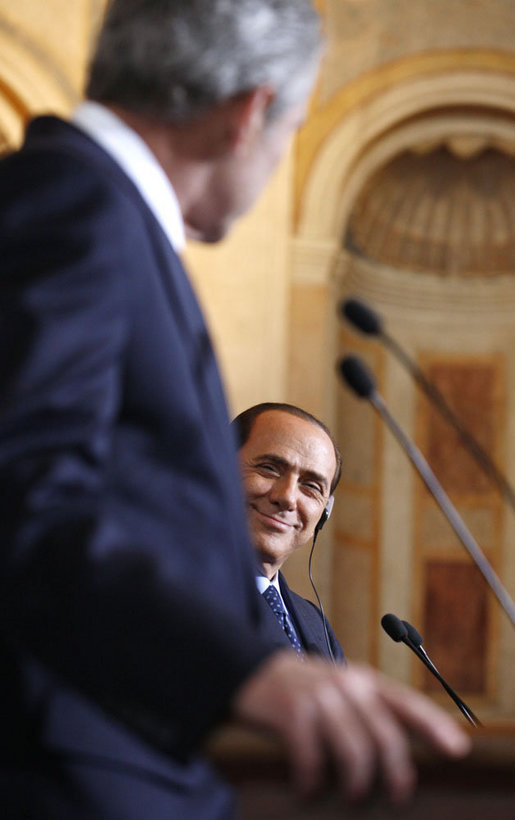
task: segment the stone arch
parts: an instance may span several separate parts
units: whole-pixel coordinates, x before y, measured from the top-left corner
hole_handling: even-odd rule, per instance
[[[404,80],[384,88],[378,75],[376,93],[371,93],[375,83],[368,77],[367,91],[319,143],[319,148],[305,181],[297,206],[298,218],[292,242],[290,373],[289,392],[295,401],[311,404],[313,410],[331,420],[334,410],[334,374],[332,360],[323,371],[313,363],[327,358],[334,349],[337,327],[334,306],[340,282],[349,275],[348,259],[342,250],[342,243],[349,217],[357,197],[375,173],[404,151],[416,146],[453,140],[471,141],[480,140],[510,154],[515,150],[515,71],[475,67],[459,70],[454,67],[451,54],[446,71],[438,62],[438,71],[417,73],[408,80],[409,66],[403,66]],[[398,294],[405,288],[405,282],[399,283],[391,271],[383,271],[384,287],[378,284],[373,269],[360,270],[360,275],[369,280],[371,292],[378,287],[381,293],[390,289]],[[502,282],[498,293],[490,290],[487,296],[502,312],[506,303]],[[431,283],[426,283],[423,296],[418,283],[411,296],[420,303],[421,298],[434,301]],[[311,377],[306,380],[305,363],[312,361]],[[459,304],[463,294],[458,289],[453,301]]]
[[[329,134],[314,161],[301,198],[296,236],[298,240],[335,244],[339,242],[345,221],[357,193],[375,170],[405,148],[422,141],[459,135],[476,135],[509,144],[515,144],[515,75],[494,72],[468,71],[450,71],[436,76],[428,75],[420,76],[390,88],[355,107]],[[475,110],[475,114],[460,114],[460,110]]]

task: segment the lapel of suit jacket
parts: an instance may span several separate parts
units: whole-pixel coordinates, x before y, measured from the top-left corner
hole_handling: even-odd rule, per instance
[[[61,149],[76,154],[80,154],[103,169],[107,177],[115,179],[118,185],[122,186],[143,215],[156,260],[156,269],[160,276],[171,307],[171,315],[179,330],[179,336],[189,342],[188,354],[199,389],[198,393],[202,406],[203,421],[209,433],[208,440],[214,435],[218,443],[224,442],[227,454],[236,463],[233,435],[228,424],[228,413],[225,395],[210,338],[202,312],[182,262],[170,243],[163,229],[134,183],[114,159],[90,137],[72,124],[53,116],[43,116],[35,119],[28,125],[26,145],[43,146],[58,144]],[[213,412],[213,408],[218,408],[220,412]]]
[[[63,150],[83,157],[101,168],[107,177],[115,180],[137,206],[143,216],[149,239],[152,244],[156,266],[172,309],[173,320],[179,326],[179,335],[194,342],[193,366],[197,377],[209,394],[208,404],[226,407],[225,396],[204,317],[184,266],[154,214],[131,179],[112,157],[90,137],[72,124],[53,116],[36,117],[27,128],[26,147],[29,151],[32,146],[55,149],[56,145]],[[225,428],[225,417],[223,437],[227,439]]]
[[[179,257],[172,247],[166,234],[134,183],[112,157],[92,139],[70,123],[53,116],[38,117],[29,124],[24,150],[58,150],[83,159],[85,163],[99,169],[108,181],[122,190],[139,211],[146,229],[145,239],[149,244],[155,263],[155,275],[159,278],[170,309],[170,318],[177,330],[176,337],[183,343],[184,355],[196,385],[196,396],[202,424],[206,431],[206,447],[213,447],[211,459],[222,467],[231,464],[234,474],[234,482],[226,482],[229,507],[232,511],[232,548],[235,559],[243,571],[245,586],[252,590],[248,603],[255,615],[258,611],[258,596],[249,559],[253,552],[247,533],[243,497],[240,484],[235,441],[230,427],[226,400],[213,349],[203,316],[187,274]]]
[[[279,581],[282,595],[304,648],[309,651],[314,649],[319,653],[328,657],[327,647],[320,613],[308,602],[301,597],[290,590],[282,573],[279,573]]]
[[[261,616],[262,614],[261,626],[263,634],[270,638],[278,647],[286,647],[291,649],[291,644],[285,632],[271,608],[261,593],[259,593]]]
[[[127,182],[133,189],[133,193],[143,214],[156,261],[156,269],[161,279],[171,310],[171,317],[178,328],[180,338],[188,341],[187,355],[190,361],[192,373],[199,388],[198,397],[202,409],[203,423],[208,432],[207,441],[217,441],[217,450],[223,441],[227,454],[236,464],[234,439],[229,424],[227,402],[209,332],[200,306],[187,272],[178,254],[172,246],[162,227],[134,184],[120,169]]]

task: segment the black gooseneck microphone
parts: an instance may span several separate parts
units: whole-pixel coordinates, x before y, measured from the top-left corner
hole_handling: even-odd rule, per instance
[[[435,384],[428,379],[418,365],[412,360],[398,343],[385,331],[382,318],[367,303],[355,298],[349,298],[340,305],[340,312],[351,324],[363,333],[378,337],[408,371],[412,377],[444,418],[458,435],[462,443],[483,471],[495,485],[504,498],[515,512],[515,490],[487,452],[457,417]]]
[[[513,625],[515,625],[515,606],[508,592],[503,585],[436,477],[428,463],[420,451],[404,432],[387,408],[383,399],[377,392],[373,377],[358,356],[347,356],[340,361],[339,366],[340,373],[347,384],[359,397],[368,399],[387,425],[408,456],[449,522],[461,542],[475,563]]]
[[[381,624],[386,633],[395,641],[405,643],[417,656],[437,679],[458,707],[462,713],[471,724],[477,728],[482,726],[481,722],[468,706],[464,702],[449,685],[441,675],[438,670],[425,651],[422,646],[422,638],[415,628],[405,620],[401,620],[393,614],[389,613],[384,615],[381,620]]]

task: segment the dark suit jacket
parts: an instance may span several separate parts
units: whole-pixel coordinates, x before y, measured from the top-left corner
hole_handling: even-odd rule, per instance
[[[0,806],[8,819],[135,818],[229,818],[226,790],[195,754],[205,735],[223,718],[234,690],[274,649],[274,643],[260,632],[261,609],[255,583],[233,443],[219,377],[206,327],[181,264],[135,186],[103,150],[72,126],[49,116],[31,124],[23,149],[0,162],[0,612],[2,773],[0,777]]]
[[[279,572],[279,583],[283,599],[293,622],[303,648],[306,652],[330,658],[320,609],[308,600],[301,597],[290,589],[283,575]],[[291,646],[285,633],[269,605],[261,595],[262,601],[264,634],[268,634],[279,646]],[[326,620],[329,642],[335,662],[346,662],[343,651],[327,620]]]

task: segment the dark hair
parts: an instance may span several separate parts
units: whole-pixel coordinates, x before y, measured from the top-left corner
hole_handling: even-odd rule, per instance
[[[332,434],[327,426],[317,418],[308,412],[294,405],[286,403],[270,402],[264,402],[255,405],[238,414],[232,421],[231,426],[235,433],[238,449],[244,446],[249,438],[256,419],[262,414],[269,411],[281,411],[301,418],[321,428],[332,442],[336,459],[336,468],[330,488],[330,493],[333,494],[337,486],[341,476],[341,472],[342,458],[337,444]]]
[[[91,63],[86,95],[95,101],[120,105],[130,111],[170,123],[184,123],[197,118],[216,104],[261,86],[270,86],[276,95],[268,112],[268,120],[307,97],[314,82],[322,47],[320,20],[310,0],[110,0]]]

